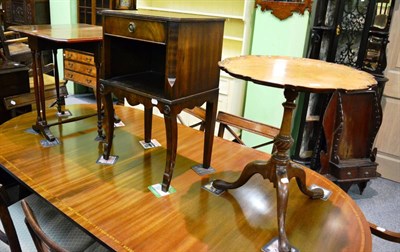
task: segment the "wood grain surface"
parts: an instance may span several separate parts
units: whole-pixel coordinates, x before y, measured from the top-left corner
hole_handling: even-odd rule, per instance
[[[343,65],[312,59],[281,56],[270,56],[249,55],[237,57],[228,58],[218,63],[221,69],[237,78],[252,81],[258,84],[281,88],[291,87],[297,91],[320,92],[325,92],[337,90],[363,90],[371,88],[377,84],[376,80],[371,74]]]
[[[96,118],[92,117],[81,121],[52,127],[53,134],[60,140],[61,144],[50,148],[41,147],[40,141],[44,137],[24,132],[35,122],[35,113],[26,114],[13,119],[0,126],[0,164],[23,183],[27,185],[94,236],[116,251],[258,251],[274,237],[278,235],[276,216],[276,197],[273,185],[258,175],[253,176],[248,183],[238,189],[228,191],[218,197],[201,188],[200,186],[216,178],[232,181],[238,177],[245,164],[253,160],[270,158],[265,153],[218,138],[214,140],[212,165],[216,170],[216,174],[200,176],[190,168],[202,161],[203,133],[179,124],[178,152],[172,185],[177,192],[158,199],[146,187],[161,182],[166,157],[164,124],[161,118],[154,116],[153,135],[163,146],[155,149],[144,150],[138,142],[143,139],[143,112],[132,108],[116,106],[116,112],[126,126],[116,129],[113,148],[111,154],[120,156],[118,162],[112,166],[96,164],[96,160],[103,153],[102,144],[93,140],[97,134]],[[331,182],[307,168],[307,185],[316,184],[333,191],[328,201],[310,199],[299,191],[295,181],[291,181],[286,223],[287,234],[291,244],[301,251],[371,251],[371,235],[368,224],[360,209],[349,196]],[[74,115],[85,114],[97,111],[95,105],[70,105],[69,109]],[[49,123],[57,120],[54,108],[47,111]]]
[[[78,43],[86,42],[101,41],[103,36],[102,31],[102,27],[93,25],[83,24],[59,24],[55,25],[31,25],[11,26],[7,29],[14,31],[22,33],[29,36],[37,37],[54,41],[71,43],[80,42]]]

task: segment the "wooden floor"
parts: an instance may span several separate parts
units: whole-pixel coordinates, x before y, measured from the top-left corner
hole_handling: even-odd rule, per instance
[[[212,164],[217,172],[211,175],[199,176],[190,167],[202,161],[203,133],[183,126],[179,126],[178,155],[171,185],[176,189],[176,193],[160,198],[155,197],[146,187],[161,182],[165,161],[165,133],[163,120],[155,116],[153,124],[153,137],[164,146],[150,150],[143,150],[138,141],[143,139],[143,112],[135,109],[117,106],[117,114],[127,126],[116,129],[112,154],[120,157],[114,166],[102,165],[95,163],[102,152],[102,144],[94,141],[97,133],[95,117],[77,122],[51,127],[53,134],[60,139],[61,144],[46,149],[39,144],[42,137],[24,132],[35,120],[34,112],[18,117],[0,126],[0,162],[7,170],[112,249],[121,251],[257,251],[277,235],[276,202],[275,190],[269,181],[264,181],[260,175],[253,176],[244,187],[226,192],[221,196],[216,196],[202,189],[202,185],[216,178],[232,181],[238,177],[245,164],[256,159],[268,159],[267,154],[215,137]],[[289,241],[301,251],[371,251],[371,235],[363,214],[347,194],[315,172],[307,169],[307,184],[315,183],[334,192],[328,200],[312,200],[300,192],[295,182],[291,181],[286,227]],[[94,112],[95,105],[68,105],[74,115]],[[58,119],[53,116],[54,110],[49,110],[48,123]]]

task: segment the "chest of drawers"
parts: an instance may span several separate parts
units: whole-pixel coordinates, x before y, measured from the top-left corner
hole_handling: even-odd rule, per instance
[[[96,89],[96,79],[97,73],[93,54],[87,53],[81,51],[77,51],[69,49],[64,49],[64,79],[69,80],[74,82],[91,88]]]

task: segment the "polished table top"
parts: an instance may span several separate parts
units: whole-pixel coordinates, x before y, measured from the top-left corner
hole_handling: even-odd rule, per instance
[[[85,42],[101,41],[103,36],[101,26],[97,26],[85,24],[61,24],[57,25],[31,25],[11,26],[7,29],[25,34],[29,36],[40,38],[48,40],[71,43],[80,42],[80,43]]]
[[[343,65],[331,63],[319,60],[304,58],[296,58],[284,56],[266,56],[249,55],[225,59],[219,63],[221,69],[240,79],[249,80],[255,83],[280,88],[291,87],[297,91],[320,92],[325,92],[338,90],[362,90],[371,88],[377,84],[376,80],[371,74]]]
[[[61,140],[61,145],[45,148],[40,145],[41,136],[25,133],[35,118],[35,112],[14,118],[0,126],[0,164],[12,174],[101,241],[117,251],[257,251],[278,233],[276,218],[276,192],[271,183],[265,183],[261,176],[253,176],[247,184],[235,190],[230,190],[219,196],[215,196],[200,187],[216,177],[232,181],[239,175],[246,163],[258,159],[268,159],[268,154],[219,138],[215,138],[212,165],[216,170],[216,174],[199,176],[189,168],[202,161],[203,132],[179,125],[178,147],[175,172],[171,185],[176,189],[175,193],[157,199],[146,187],[160,182],[163,174],[166,150],[166,143],[163,120],[154,115],[153,136],[163,147],[144,151],[138,142],[143,139],[143,111],[116,105],[116,111],[126,126],[115,129],[114,152],[119,154],[119,160],[113,167],[95,163],[102,153],[102,144],[93,141],[97,134],[96,118],[61,125],[53,128],[53,133]],[[356,204],[345,192],[317,173],[305,168],[307,175],[307,185],[316,184],[333,191],[328,200],[312,200],[300,192],[294,180],[290,182],[289,205],[286,213],[288,237],[300,251],[371,251],[371,234],[366,219]],[[67,108],[74,114],[96,112],[96,105],[71,105]],[[48,122],[56,121],[55,110],[48,110]]]

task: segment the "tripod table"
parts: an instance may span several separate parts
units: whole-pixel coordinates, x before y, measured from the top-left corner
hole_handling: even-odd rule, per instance
[[[291,137],[292,117],[293,111],[296,106],[294,102],[299,92],[332,92],[337,90],[341,92],[349,92],[357,90],[363,90],[371,88],[377,84],[373,76],[365,72],[342,65],[312,59],[277,56],[260,56],[250,55],[230,58],[219,62],[220,69],[237,78],[250,81],[261,85],[279,88],[283,88],[286,101],[283,103],[284,111],[280,132],[274,139],[276,150],[268,161],[259,160],[248,163],[239,177],[235,182],[230,183],[220,180],[213,181],[213,187],[224,190],[237,188],[243,185],[255,174],[261,174],[264,179],[269,179],[276,189],[279,237],[270,244],[277,244],[278,251],[297,251],[289,242],[285,230],[285,218],[288,201],[288,186],[290,178],[295,178],[301,192],[313,199],[324,198],[324,190],[320,188],[307,188],[306,183],[306,175],[305,168],[291,161],[288,152],[293,143],[293,138]]]

